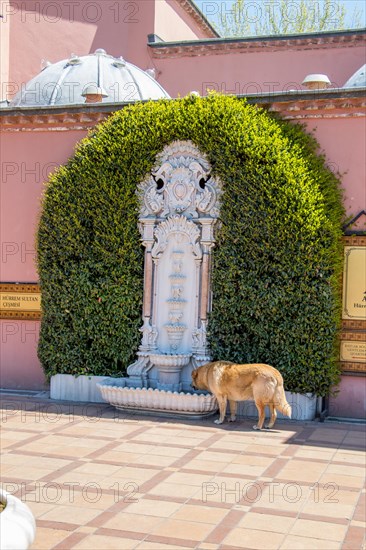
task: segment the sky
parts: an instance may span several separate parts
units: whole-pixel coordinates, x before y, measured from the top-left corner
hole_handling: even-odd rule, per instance
[[[232,5],[235,0],[193,0],[206,17],[211,21],[217,19],[219,13],[229,14]],[[366,0],[335,0],[336,3],[340,3],[346,7],[346,27],[352,27],[352,16],[356,8],[359,15],[361,23],[361,26],[366,26]],[[268,4],[268,0],[246,0],[249,17],[265,17],[265,13],[266,13],[264,5]],[[323,0],[316,0],[316,3],[321,11]],[[288,0],[289,7],[292,3],[296,9],[296,2],[299,0]],[[280,0],[271,0],[275,3]]]

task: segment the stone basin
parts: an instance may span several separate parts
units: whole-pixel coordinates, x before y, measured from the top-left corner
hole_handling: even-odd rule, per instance
[[[131,387],[129,384],[129,380],[125,378],[120,378],[116,379],[106,379],[97,385],[101,392],[103,399],[118,409],[138,413],[145,413],[174,416],[188,416],[194,418],[200,418],[211,415],[216,412],[218,405],[215,397],[211,393],[197,391],[187,392],[168,391],[150,387],[151,388]]]
[[[178,368],[181,369],[188,364],[192,356],[191,354],[168,354],[154,353],[149,355],[150,360],[152,364],[158,367]]]

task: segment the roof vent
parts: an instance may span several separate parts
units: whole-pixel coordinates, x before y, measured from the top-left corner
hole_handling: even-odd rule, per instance
[[[86,98],[85,99],[85,103],[89,104],[92,103],[98,103],[102,102],[103,98],[109,96],[103,88],[99,87],[95,84],[91,84],[86,87],[83,91],[81,95]]]
[[[81,63],[81,61],[80,57],[73,53],[72,53],[67,63],[69,65],[77,65]]]
[[[53,64],[49,61],[44,59],[42,59],[41,64],[41,71],[42,71],[52,65]]]
[[[125,67],[126,65],[126,63],[122,56],[121,56],[117,58],[116,58],[112,64],[113,66],[118,67]]]
[[[327,75],[323,74],[310,74],[305,77],[305,78],[302,83],[303,86],[310,90],[319,90],[328,88],[331,84],[331,83]]]
[[[147,74],[154,79],[156,79],[156,69],[154,68],[149,68],[145,70],[146,74]]]

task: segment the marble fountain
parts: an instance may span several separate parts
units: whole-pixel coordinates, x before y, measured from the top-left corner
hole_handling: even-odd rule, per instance
[[[142,335],[136,361],[127,368],[128,376],[121,378],[108,378],[97,384],[104,400],[119,408],[125,410],[201,417],[212,414],[217,410],[217,401],[211,394],[196,391],[191,388],[191,371],[211,360],[206,335],[207,321],[211,306],[211,289],[210,282],[212,250],[215,244],[215,227],[219,216],[221,185],[218,179],[211,176],[211,168],[207,159],[191,141],[178,141],[166,146],[157,159],[155,168],[137,188],[140,206],[139,227],[144,248],[144,282]]]

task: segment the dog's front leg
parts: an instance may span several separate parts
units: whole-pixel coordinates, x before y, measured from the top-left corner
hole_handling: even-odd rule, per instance
[[[214,422],[217,424],[221,424],[224,422],[225,418],[227,403],[227,396],[216,396],[218,401],[220,414],[219,419],[216,419]]]

